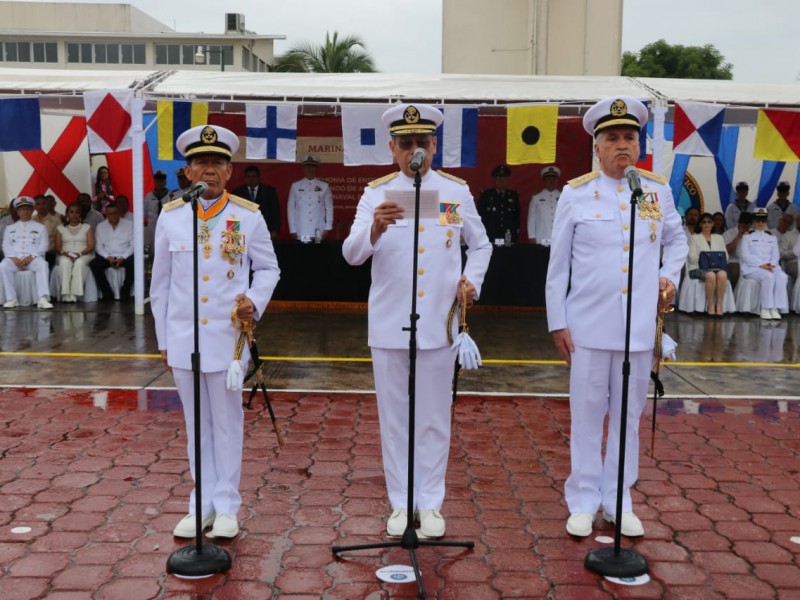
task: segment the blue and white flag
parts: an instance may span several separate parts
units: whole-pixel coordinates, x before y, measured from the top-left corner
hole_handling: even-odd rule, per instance
[[[347,166],[366,165],[388,165],[394,163],[389,147],[390,135],[388,129],[382,124],[381,116],[390,106],[382,104],[380,105],[342,105],[342,127],[344,154],[343,164]]]
[[[448,168],[471,167],[476,166],[478,119],[478,110],[477,106],[449,105],[440,108],[444,114],[444,120],[437,130],[437,150],[432,163],[435,168]]]
[[[296,162],[297,120],[297,105],[292,104],[282,105],[246,104],[246,159],[271,159],[292,162]]]
[[[0,152],[12,151],[36,150],[42,148],[39,98],[11,98],[0,100],[0,127],[4,133],[0,139]]]

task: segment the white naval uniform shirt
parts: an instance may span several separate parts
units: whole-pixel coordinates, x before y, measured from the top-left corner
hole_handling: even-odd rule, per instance
[[[546,286],[546,303],[549,331],[569,328],[573,342],[578,346],[594,349],[620,351],[624,349],[628,285],[628,271],[630,240],[630,190],[624,177],[620,180],[595,172],[571,181],[563,190],[557,208]],[[640,169],[645,199],[656,202],[660,208],[661,219],[636,217],[630,351],[650,351],[654,346],[660,275],[669,278],[677,290],[681,270],[688,254],[687,239],[669,187],[662,178]]]
[[[797,206],[796,206],[790,202],[785,211],[775,202],[770,203],[767,207],[767,229],[776,229],[780,218],[785,214],[792,216],[792,224],[789,229],[790,230],[794,229],[798,212]]]
[[[7,226],[4,232],[2,247],[5,258],[24,258],[31,256],[44,257],[48,244],[48,234],[45,226],[32,220],[25,222],[20,220]]]
[[[234,348],[238,334],[230,321],[236,294],[245,293],[255,306],[255,319],[261,318],[279,278],[279,269],[266,224],[256,204],[234,196],[228,196],[227,202],[217,216],[206,221],[210,232],[210,255],[205,257],[201,243],[192,239],[192,205],[178,199],[164,206],[157,224],[151,286],[151,306],[155,322],[159,350],[167,349],[169,366],[191,370],[191,355],[193,351],[193,248],[198,250],[200,346],[202,372],[227,371],[234,354]],[[221,242],[229,221],[238,221],[244,245],[244,255],[232,262],[222,255]],[[246,347],[242,360],[247,360],[249,355]],[[252,284],[248,282],[251,268],[253,272]]]
[[[744,235],[740,243],[742,272],[745,275],[758,271],[763,264],[770,264],[777,268],[779,265],[779,252],[778,243],[776,237],[765,231],[761,231],[753,230]]]
[[[372,256],[371,283],[368,306],[368,344],[372,347],[388,349],[408,349],[409,333],[402,328],[407,327],[411,307],[413,254],[416,250],[418,257],[417,283],[418,349],[425,350],[447,346],[447,317],[457,292],[457,285],[462,273],[460,237],[467,243],[467,260],[463,272],[479,293],[492,252],[492,248],[468,187],[463,181],[430,170],[422,177],[421,190],[437,190],[441,210],[442,204],[457,205],[455,212],[460,216],[459,223],[442,224],[438,218],[420,219],[419,248],[413,248],[413,219],[406,219],[389,226],[373,247],[370,236],[375,208],[384,202],[387,191],[400,190],[414,191],[413,180],[400,172],[374,182],[368,186],[359,202],[350,234],[343,244],[343,256],[349,264],[360,265]],[[454,322],[451,334],[455,334],[458,322]]]
[[[287,204],[287,217],[290,233],[297,235],[298,239],[305,241],[321,236],[322,232],[331,230],[333,226],[333,203],[332,194],[328,183],[317,178],[311,180],[304,178],[295,182],[291,186]]]
[[[537,194],[533,195],[529,205],[527,224],[527,233],[529,238],[536,239],[537,244],[549,244],[552,237],[553,224],[558,200],[562,191],[558,189],[550,191],[543,189]]]

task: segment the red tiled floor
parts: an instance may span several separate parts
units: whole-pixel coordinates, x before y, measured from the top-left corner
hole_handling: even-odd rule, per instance
[[[380,566],[409,562],[408,551],[396,548],[331,553],[331,546],[381,542],[389,509],[385,499],[374,397],[355,394],[270,394],[287,444],[279,451],[268,415],[260,405],[247,413],[240,536],[218,544],[234,558],[230,572],[200,581],[181,580],[165,573],[167,557],[183,544],[170,536],[173,525],[184,514],[189,490],[183,422],[172,392],[148,393],[155,409],[139,410],[141,391],[107,393],[108,410],[93,407],[94,391],[0,390],[1,440],[7,450],[0,462],[0,584],[5,598],[74,600],[91,592],[101,599],[177,598],[244,599],[268,597],[345,599],[416,598],[416,586],[381,584],[374,574]],[[716,598],[800,598],[800,546],[790,539],[799,535],[800,474],[800,413],[794,401],[781,413],[774,402],[743,401],[701,402],[696,414],[685,414],[676,399],[659,410],[654,458],[643,456],[640,482],[634,492],[635,506],[647,529],[646,538],[622,541],[648,559],[651,582],[643,586],[618,586],[585,569],[583,562],[589,550],[602,546],[592,537],[578,541],[566,534],[563,484],[569,469],[569,414],[565,401],[466,395],[456,405],[445,514],[449,540],[474,541],[474,550],[420,546],[416,551],[429,597],[442,599],[541,598],[590,600],[596,598]],[[594,535],[613,536],[613,528],[597,519]],[[649,451],[649,428],[643,426],[642,449]],[[11,534],[16,525],[30,525],[30,534]]]

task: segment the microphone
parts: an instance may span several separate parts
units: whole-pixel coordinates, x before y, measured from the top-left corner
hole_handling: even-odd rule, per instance
[[[416,172],[421,168],[427,156],[427,153],[425,149],[418,147],[414,152],[410,166],[411,170]]]
[[[208,189],[208,185],[205,181],[201,181],[196,185],[182,195],[182,200],[185,202],[191,202],[195,200],[204,194]]]
[[[630,188],[632,192],[635,196],[641,196],[643,193],[642,189],[639,175],[638,171],[635,166],[630,165],[624,169],[624,174],[628,182]]]

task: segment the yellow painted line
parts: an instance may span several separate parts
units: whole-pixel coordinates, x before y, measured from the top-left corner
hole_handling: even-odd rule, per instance
[[[108,353],[62,352],[0,352],[0,356],[13,357],[85,358],[122,359],[161,359],[160,354]],[[662,367],[678,366],[683,367],[726,367],[749,368],[782,368],[795,369],[800,368],[800,363],[733,362],[705,362],[672,361],[662,363]],[[336,357],[314,356],[261,356],[261,360],[277,362],[340,362],[371,363],[371,357]],[[482,359],[484,365],[566,366],[564,361],[560,360],[528,359]]]

